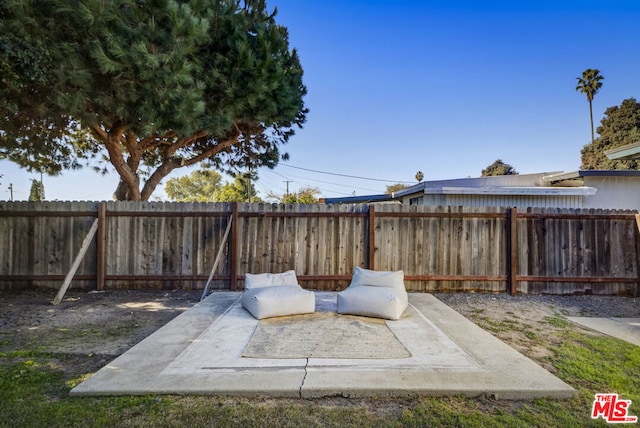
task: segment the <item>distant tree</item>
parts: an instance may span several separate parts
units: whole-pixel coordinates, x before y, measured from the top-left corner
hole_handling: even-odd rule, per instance
[[[42,180],[32,179],[31,189],[30,190],[29,201],[44,201],[45,198],[44,187]]]
[[[307,91],[302,81],[303,72],[296,50],[290,49],[287,29],[275,21],[276,11],[269,11],[265,0],[222,1],[174,0],[143,1],[135,0],[102,1],[88,0],[1,0],[0,5],[0,159],[8,159],[26,168],[53,174],[89,162],[113,167],[120,179],[114,195],[119,200],[148,200],[161,181],[175,169],[207,162],[226,172],[263,166],[273,167],[281,157],[279,150],[305,121],[307,111],[302,100]]]
[[[255,177],[250,177],[248,173],[241,174],[237,174],[233,182],[232,183],[226,182],[215,194],[213,199],[217,202],[249,202],[249,186],[251,186],[251,198],[250,202],[262,202],[255,189],[254,184],[256,180]]]
[[[283,203],[290,204],[314,204],[319,202],[317,196],[321,193],[319,189],[314,187],[304,187],[300,189],[299,188],[298,192],[287,195],[283,198]]]
[[[396,184],[387,185],[386,188],[385,194],[387,194],[389,195],[397,191],[402,190],[408,187],[409,186],[399,183],[394,183]]]
[[[195,171],[188,175],[169,179],[165,187],[165,191],[170,200],[180,202],[215,202],[215,196],[222,188],[221,182],[222,178],[219,173],[211,169],[204,168]]]
[[[576,91],[580,91],[581,93],[586,94],[589,104],[589,108],[592,142],[595,142],[594,131],[592,104],[594,97],[602,86],[601,80],[605,78],[599,74],[601,72],[597,69],[587,69],[582,73],[582,77],[575,78],[579,81],[576,87]]]
[[[609,107],[605,112],[605,117],[600,121],[601,125],[596,129],[599,136],[593,143],[585,145],[581,152],[581,169],[589,170],[610,169],[627,169],[636,170],[640,169],[640,163],[636,160],[609,160],[603,152],[625,145],[640,142],[640,104],[633,97],[623,101],[620,106]]]
[[[421,182],[422,182],[424,178],[424,173],[423,175],[422,171],[418,171],[415,176],[416,181]]]
[[[267,196],[267,200],[278,203],[293,204],[313,204],[318,203],[318,197],[322,192],[317,188],[308,186],[310,187],[301,187],[297,192],[280,195],[272,192]]]
[[[506,164],[500,159],[498,159],[495,161],[485,169],[481,170],[481,176],[484,177],[492,176],[511,175],[516,175],[518,174],[514,167],[508,164]]]

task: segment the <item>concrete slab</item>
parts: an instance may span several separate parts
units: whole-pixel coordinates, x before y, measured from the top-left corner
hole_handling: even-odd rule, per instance
[[[640,318],[606,318],[584,317],[568,317],[568,319],[575,323],[579,324],[608,335],[628,342],[637,346],[640,346]]]
[[[366,396],[465,395],[469,396],[490,395],[501,399],[568,398],[575,394],[575,390],[530,360],[477,326],[429,294],[409,293],[410,307],[399,321],[387,321],[388,327],[411,353],[409,358],[362,359],[318,358],[277,359],[243,358],[242,354],[259,322],[240,306],[240,292],[216,292],[154,333],[72,390],[73,396],[157,394],[265,395],[285,397]],[[336,293],[316,292],[317,311],[336,311]]]

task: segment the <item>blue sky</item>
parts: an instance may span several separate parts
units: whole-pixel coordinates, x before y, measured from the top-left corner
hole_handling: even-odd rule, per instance
[[[606,108],[620,103],[628,97],[640,98],[640,4],[637,0],[579,1],[453,1],[271,0],[268,7],[278,7],[278,21],[289,29],[291,47],[297,48],[303,66],[308,93],[305,102],[310,111],[307,122],[285,148],[291,159],[274,170],[260,169],[257,190],[264,197],[269,191],[284,194],[288,182],[290,192],[306,186],[318,187],[324,197],[383,193],[388,183],[414,182],[415,173],[420,170],[428,181],[480,175],[481,170],[499,158],[522,173],[578,170],[581,148],[590,141],[587,97],[575,91],[576,79],[587,68],[598,68],[604,77],[603,86],[594,100],[594,120],[597,126]],[[115,172],[102,177],[88,170],[44,179],[47,199],[78,200],[109,200],[118,181]],[[31,175],[4,161],[0,163],[0,199],[9,200],[8,184],[13,183],[15,200],[27,199]],[[152,198],[163,197],[163,185]],[[352,179],[344,175],[370,178],[375,180]],[[181,170],[172,176],[188,174],[190,170]]]

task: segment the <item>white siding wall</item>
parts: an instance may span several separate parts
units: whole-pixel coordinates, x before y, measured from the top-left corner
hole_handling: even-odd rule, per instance
[[[596,195],[588,197],[585,203],[585,208],[631,209],[640,210],[640,177],[609,177],[587,176],[584,180],[586,186],[595,187],[597,191]]]
[[[583,201],[584,196],[534,196],[492,195],[424,195],[420,201],[419,205],[429,205],[483,207],[487,206],[510,207],[524,208],[533,207],[576,208],[584,208]],[[409,199],[405,199],[405,204],[409,204]]]

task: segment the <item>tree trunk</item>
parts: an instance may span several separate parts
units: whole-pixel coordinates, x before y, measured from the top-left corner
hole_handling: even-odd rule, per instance
[[[592,100],[589,100],[590,115],[591,133],[592,139],[592,143],[593,145],[595,141],[594,136],[593,114],[592,111]]]
[[[172,158],[167,160],[159,167],[154,171],[152,175],[148,178],[143,187],[141,194],[141,200],[146,201],[148,200],[162,180],[175,169],[182,166],[181,162],[177,161],[178,160]]]

